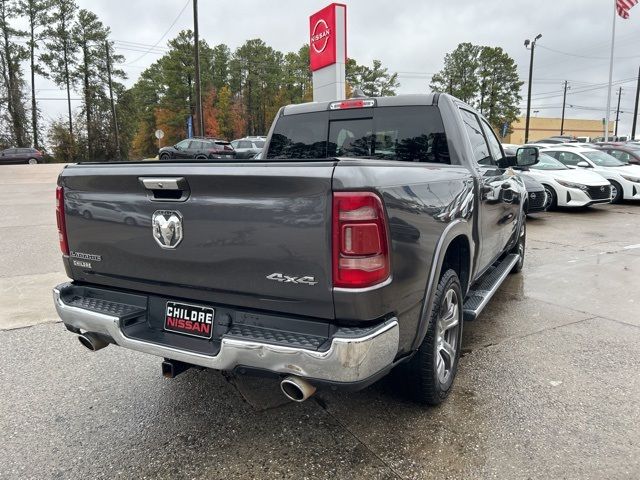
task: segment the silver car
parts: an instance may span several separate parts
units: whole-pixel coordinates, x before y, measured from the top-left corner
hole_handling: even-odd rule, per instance
[[[261,152],[265,144],[266,137],[258,136],[254,136],[250,137],[246,137],[232,141],[231,143],[235,151],[236,158],[241,159],[246,159],[253,158],[257,154]]]

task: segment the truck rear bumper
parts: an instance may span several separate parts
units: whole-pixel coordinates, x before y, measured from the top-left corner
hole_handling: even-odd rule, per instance
[[[397,318],[392,318],[371,327],[336,328],[327,340],[326,347],[320,350],[292,344],[284,345],[252,337],[250,333],[243,332],[242,336],[229,331],[220,335],[218,351],[213,355],[165,344],[159,331],[155,341],[133,338],[125,332],[126,321],[137,314],[141,317],[140,325],[146,325],[146,309],[141,306],[122,304],[114,293],[113,301],[106,296],[104,288],[100,290],[100,306],[96,307],[96,298],[86,298],[79,302],[74,284],[66,283],[53,288],[53,299],[58,315],[70,330],[78,333],[91,332],[109,337],[114,343],[125,348],[212,369],[229,371],[241,367],[264,370],[283,375],[297,375],[311,380],[315,379],[327,383],[345,384],[364,383],[390,368],[398,352],[399,332]]]

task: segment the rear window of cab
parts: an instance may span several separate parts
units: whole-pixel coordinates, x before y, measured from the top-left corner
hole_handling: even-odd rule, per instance
[[[332,112],[326,111],[282,116],[277,120],[266,157],[268,159],[321,159],[335,157],[369,158],[415,162],[425,162],[450,164],[450,158],[444,128],[439,110],[434,106],[408,106],[404,107],[380,107]]]

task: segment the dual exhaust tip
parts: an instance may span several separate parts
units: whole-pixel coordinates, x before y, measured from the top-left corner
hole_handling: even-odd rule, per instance
[[[296,402],[303,402],[315,394],[317,388],[303,378],[291,375],[285,378],[280,382],[280,387],[284,395],[290,400]],[[107,346],[112,343],[111,339],[99,334],[91,332],[86,332],[78,335],[79,342],[87,349],[94,352],[99,350]],[[165,360],[162,364],[162,373],[165,378],[173,378],[179,374],[187,370],[191,365],[176,361]]]
[[[288,376],[281,381],[280,386],[283,393],[289,400],[296,402],[303,402],[315,394],[317,388],[304,379],[296,376]]]
[[[99,350],[107,346],[112,343],[111,339],[102,335],[96,333],[90,332],[86,332],[78,335],[78,339],[81,344],[89,350],[94,352]]]

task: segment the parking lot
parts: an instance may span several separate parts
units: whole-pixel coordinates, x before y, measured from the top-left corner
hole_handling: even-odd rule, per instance
[[[59,258],[54,212],[54,187],[59,165],[2,166],[0,181],[1,236],[0,271],[0,436],[2,447],[0,478],[317,478],[321,479],[436,478],[640,478],[640,204],[604,205],[583,210],[546,213],[529,218],[527,256],[523,274],[511,276],[476,322],[464,325],[464,354],[452,396],[439,408],[424,408],[405,399],[392,378],[357,393],[320,392],[304,404],[284,403],[277,384],[266,381],[233,381],[216,372],[191,370],[170,381],[160,375],[160,359],[113,346],[91,355],[57,322],[50,295],[51,287],[66,279]]]

